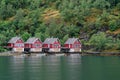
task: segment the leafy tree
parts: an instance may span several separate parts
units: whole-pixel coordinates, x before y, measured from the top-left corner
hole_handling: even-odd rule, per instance
[[[10,4],[6,4],[6,1],[4,0],[2,0],[0,4],[0,18],[4,20],[14,15],[15,11],[14,13],[13,6]]]
[[[110,21],[109,22],[109,28],[112,32],[113,31],[117,29],[120,28],[120,25],[119,20],[112,20]]]
[[[69,37],[69,35],[67,33],[61,40],[60,39],[62,46],[65,42]]]
[[[106,37],[105,33],[101,32],[97,34],[93,34],[89,41],[93,46],[94,44],[95,49],[100,51],[105,49],[106,43],[107,39],[106,41]]]
[[[120,39],[119,40],[118,38],[116,42],[118,46],[117,49],[120,50]]]
[[[108,1],[104,0],[95,0],[93,4],[93,6],[99,9],[106,9],[110,7],[110,3]]]
[[[42,0],[31,0],[30,3],[30,9],[34,9],[39,8],[42,3]]]
[[[31,34],[27,33],[29,32],[24,32],[22,35],[23,40],[26,41],[30,36],[31,38]]]
[[[116,6],[120,11],[120,2],[119,3],[118,2]]]
[[[0,34],[0,52],[6,51],[3,46],[6,44],[4,44],[6,40],[6,37],[2,34]]]
[[[17,12],[15,16],[15,20],[22,20],[24,17],[24,11],[22,9],[18,9],[20,10],[17,10]]]

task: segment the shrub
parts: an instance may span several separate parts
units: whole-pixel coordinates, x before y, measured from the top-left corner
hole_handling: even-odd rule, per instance
[[[119,28],[120,24],[119,21],[115,20],[111,20],[110,22],[109,20],[109,29],[112,31],[114,31]]]
[[[91,45],[95,46],[95,50],[96,50],[100,51],[105,49],[106,41],[107,41],[105,33],[101,32],[97,34],[93,34],[89,41]]]

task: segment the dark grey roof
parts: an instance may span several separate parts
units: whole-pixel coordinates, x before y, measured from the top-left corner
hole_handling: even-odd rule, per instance
[[[77,38],[70,38],[64,43],[67,44],[73,44],[76,40],[80,40]]]
[[[60,39],[56,38],[48,38],[42,43],[45,44],[51,44]]]
[[[29,38],[25,43],[33,43],[37,40],[39,39],[41,41],[39,38],[31,37],[33,38]]]
[[[21,39],[21,37],[15,37],[11,38],[8,42],[9,43],[16,43],[17,40]]]

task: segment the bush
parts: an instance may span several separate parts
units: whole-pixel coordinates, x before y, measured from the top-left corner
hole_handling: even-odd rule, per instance
[[[119,28],[120,24],[119,21],[115,20],[111,20],[110,22],[109,20],[109,29],[112,31],[114,31]]]
[[[120,10],[120,3],[118,3],[116,7]]]
[[[25,41],[32,35],[27,32],[24,32],[22,35],[23,40]]]
[[[97,34],[93,34],[89,41],[91,45],[92,45],[96,48],[94,49],[100,51],[105,49],[105,47],[107,40],[105,33],[101,32]]]
[[[118,38],[116,42],[117,44],[117,49],[120,50],[120,40]]]

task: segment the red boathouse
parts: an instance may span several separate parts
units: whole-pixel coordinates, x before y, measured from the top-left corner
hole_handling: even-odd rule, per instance
[[[29,49],[30,52],[42,52],[42,41],[38,38],[32,37],[34,38],[29,38],[25,43],[25,49]]]
[[[77,38],[70,38],[65,42],[64,47],[67,49],[69,49],[68,53],[69,52],[81,52],[81,43],[79,39]]]
[[[44,49],[48,49],[48,52],[60,52],[61,48],[61,46],[60,42],[58,38],[47,38],[43,43],[43,47]]]
[[[8,42],[8,47],[12,49],[12,51],[17,52],[24,52],[24,43],[22,39],[20,38],[22,37],[15,37],[11,38]]]

